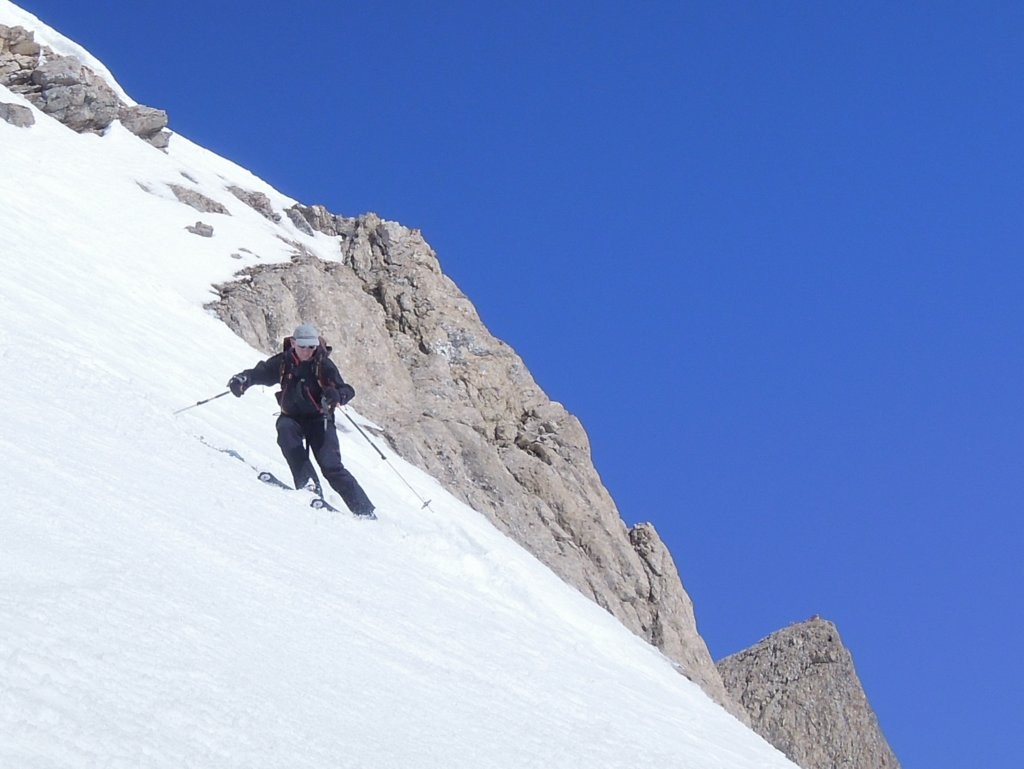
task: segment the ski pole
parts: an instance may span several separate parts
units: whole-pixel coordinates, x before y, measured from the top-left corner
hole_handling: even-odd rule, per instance
[[[422,502],[421,509],[427,509],[431,503],[431,499],[424,499],[409,482],[387,458],[387,457],[362,429],[357,422],[354,421],[343,406],[341,410],[349,421],[363,437],[375,450],[382,460],[386,462],[392,470],[412,493]]]
[[[366,434],[358,424],[352,418],[343,407],[342,411],[350,422],[362,436],[374,449],[380,457],[382,459],[387,460],[386,456]]]
[[[207,403],[230,393],[232,391],[228,390],[204,400],[199,401],[194,404],[186,406],[171,413],[175,415],[190,409]]]

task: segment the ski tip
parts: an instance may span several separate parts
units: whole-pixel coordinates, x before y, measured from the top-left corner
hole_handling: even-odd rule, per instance
[[[340,511],[322,498],[317,497],[310,500],[310,507],[314,509],[327,511],[336,513]]]
[[[324,499],[317,497],[310,500],[310,507],[314,509],[323,510],[335,513],[350,512],[346,510],[342,511],[332,505]],[[378,516],[372,511],[367,514],[362,514],[350,513],[353,518],[359,520],[378,520]]]

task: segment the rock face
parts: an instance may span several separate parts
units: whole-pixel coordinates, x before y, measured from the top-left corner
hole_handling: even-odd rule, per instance
[[[25,91],[24,95],[43,111],[77,132],[100,132],[110,125],[117,117],[120,104],[118,97],[104,81],[96,77],[74,57],[55,57],[38,66],[32,73],[30,81],[36,90]]]
[[[468,299],[442,272],[435,254],[418,232],[371,215],[355,218],[335,216],[322,207],[296,206],[286,214],[302,230],[317,231],[337,238],[340,263],[325,263],[306,254],[298,242],[293,263],[249,269],[238,282],[218,286],[221,298],[213,306],[219,316],[249,342],[270,355],[300,320],[315,323],[335,347],[334,360],[357,391],[357,409],[385,427],[385,436],[400,454],[439,478],[450,491],[479,510],[564,579],[617,617],[623,624],[664,651],[682,671],[742,719],[746,715],[730,702],[705,644],[697,631],[693,609],[666,548],[651,525],[627,529],[592,463],[588,439],[580,423],[562,405],[546,398],[515,351],[488,332]]]
[[[750,648],[720,661],[718,667],[729,693],[748,711],[753,729],[804,769],[899,769],[899,763],[883,735],[856,673],[850,653],[842,643],[835,625],[818,617],[778,631]]]
[[[35,42],[33,33],[21,27],[0,25],[0,84],[28,99],[34,106],[79,133],[87,132],[100,133],[118,118],[126,128],[158,148],[166,147],[170,134],[164,130],[167,124],[167,112],[149,107],[124,104],[107,83],[74,57],[57,55],[49,48]]]

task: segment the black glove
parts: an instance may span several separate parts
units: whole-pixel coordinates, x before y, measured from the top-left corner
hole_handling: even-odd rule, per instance
[[[227,385],[234,396],[239,397],[244,393],[248,386],[248,377],[244,372],[233,376],[229,381]]]
[[[355,393],[353,388],[350,385],[344,384],[337,388],[331,387],[324,388],[323,393],[323,400],[327,403],[328,407],[333,408],[336,406],[344,406],[353,398]]]
[[[347,384],[343,384],[337,389],[338,395],[338,401],[339,405],[344,406],[354,398],[355,394],[354,388]]]

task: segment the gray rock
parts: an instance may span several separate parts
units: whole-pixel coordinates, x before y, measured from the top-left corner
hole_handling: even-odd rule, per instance
[[[728,691],[749,713],[751,725],[762,736],[804,769],[899,769],[899,763],[881,731],[875,714],[869,705],[849,652],[843,644],[833,623],[816,617],[774,633],[750,648],[720,661],[718,667]]]
[[[163,130],[145,140],[154,147],[161,150],[166,149],[169,145],[172,134],[167,130]]]
[[[118,118],[127,130],[155,146],[162,149],[168,145],[170,133],[165,130],[168,122],[168,116],[166,111],[141,105],[121,106],[118,113]]]
[[[119,119],[126,128],[135,135],[148,139],[166,127],[168,118],[166,111],[140,105],[133,106],[122,106],[119,111]]]
[[[296,225],[305,232],[312,234],[314,230],[330,236],[340,236],[345,237],[351,226],[352,219],[330,213],[323,205],[306,206],[297,204],[287,211],[289,216]]]
[[[540,390],[518,354],[488,332],[469,300],[442,272],[436,256],[418,232],[370,214],[359,218],[337,217],[322,207],[296,207],[288,215],[339,239],[341,264],[323,262],[305,254],[298,243],[293,263],[247,269],[239,281],[217,287],[222,297],[212,307],[241,337],[270,354],[301,319],[316,324],[335,347],[334,359],[358,392],[358,409],[386,428],[385,438],[405,457],[440,479],[452,493],[474,506],[563,578],[672,658],[683,672],[744,720],[746,713],[729,702],[718,672],[696,628],[692,607],[665,546],[649,524],[628,530],[591,462],[589,441],[578,419]]]
[[[188,225],[185,229],[194,234],[208,238],[213,236],[214,232],[214,226],[198,221],[193,225]]]
[[[259,192],[247,190],[233,185],[228,187],[229,191],[237,198],[269,220],[275,223],[281,221],[281,215],[274,211],[270,199],[266,194]]]
[[[28,127],[34,125],[35,119],[31,109],[22,105],[0,102],[0,119],[17,127]]]
[[[300,206],[294,206],[286,210],[286,214],[299,230],[305,234],[312,236],[315,232],[302,213]]]
[[[31,57],[38,56],[41,50],[41,45],[30,38],[14,42],[10,47],[10,52],[16,55]]]
[[[36,68],[33,72],[31,78],[33,83],[41,89],[45,89],[63,86],[80,85],[84,78],[83,66],[77,58],[68,56],[62,56],[50,59]]]
[[[194,189],[175,184],[168,184],[169,187],[179,201],[203,213],[213,213],[230,215],[230,213],[224,205],[210,198]]]

